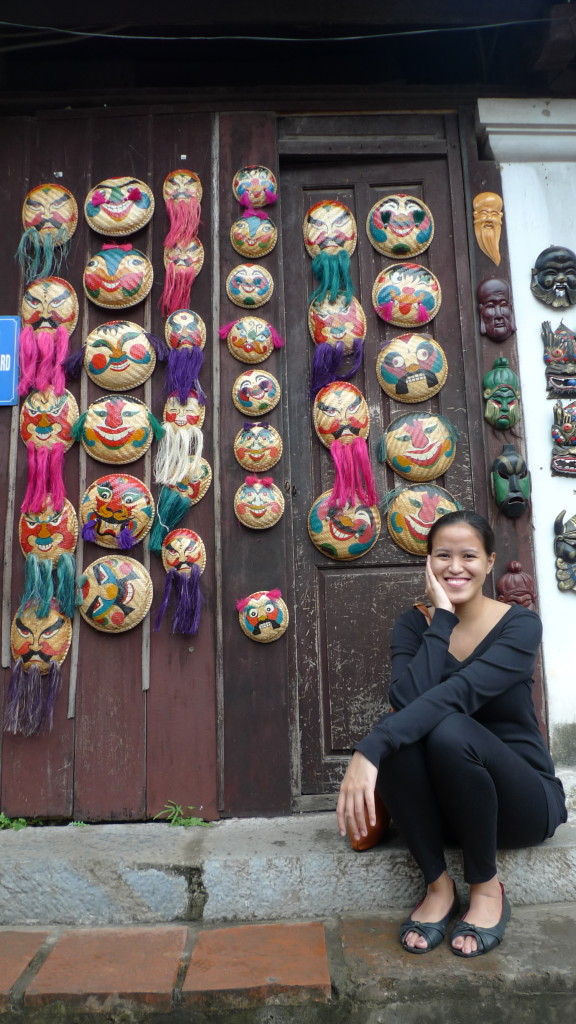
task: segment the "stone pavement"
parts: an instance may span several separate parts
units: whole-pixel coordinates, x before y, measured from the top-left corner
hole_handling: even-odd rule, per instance
[[[426,956],[409,955],[398,945],[398,927],[409,908],[391,913],[378,912],[312,921],[239,924],[231,926],[168,925],[83,929],[55,928],[36,929],[0,928],[0,1022],[28,1024],[133,1024],[143,1021],[153,1024],[287,1024],[292,1021],[301,1024],[421,1024],[474,1024],[489,1021],[493,1024],[563,1024],[576,1018],[576,903],[515,907],[502,946],[487,956],[465,961],[452,955],[446,942]]]

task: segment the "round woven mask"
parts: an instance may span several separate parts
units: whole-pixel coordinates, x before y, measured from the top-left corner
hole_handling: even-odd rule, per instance
[[[202,574],[206,564],[206,553],[204,544],[200,536],[191,529],[177,528],[168,533],[162,544],[161,555],[163,565],[166,572],[173,570],[189,576],[193,565],[197,565]]]
[[[152,581],[148,572],[140,562],[121,554],[102,557],[90,564],[85,570],[81,587],[83,601],[79,609],[84,620],[99,631],[115,633],[127,631],[140,623],[150,609],[153,595]]]
[[[78,298],[75,291],[69,283],[61,278],[52,276],[34,280],[25,287],[21,305],[22,327],[31,326],[35,332],[44,331],[54,334],[59,326],[65,327],[69,335],[73,332],[78,320],[79,312]]]
[[[60,611],[57,602],[53,600],[47,617],[39,618],[35,611],[28,606],[14,616],[11,627],[11,650],[14,660],[22,659],[23,668],[26,672],[35,666],[43,676],[48,673],[52,662],[62,663],[67,655],[71,643],[72,633],[72,624],[70,619]]]
[[[384,437],[385,456],[388,464],[393,470],[406,479],[417,481],[429,481],[445,473],[454,460],[456,447],[454,428],[446,420],[432,413],[415,411],[394,419],[387,428]]]
[[[33,554],[40,558],[56,561],[62,553],[73,553],[76,546],[78,534],[78,524],[75,511],[70,501],[66,499],[61,510],[56,513],[50,505],[38,513],[28,512],[20,516],[19,525],[19,538],[21,550],[25,556]]]
[[[274,284],[271,274],[264,268],[258,265],[248,263],[239,265],[232,270],[228,276],[226,283],[226,291],[229,298],[235,305],[246,308],[263,306],[271,297],[274,289]]]
[[[448,371],[447,359],[441,346],[429,336],[413,334],[402,334],[391,340],[379,353],[376,364],[376,373],[381,388],[391,397],[398,401],[408,403],[421,402],[435,395],[445,383]]]
[[[148,407],[138,399],[124,395],[107,395],[89,405],[84,423],[81,438],[83,446],[91,456],[101,462],[125,464],[137,460],[149,449],[153,436]]]
[[[310,538],[317,549],[334,560],[350,560],[358,558],[367,553],[375,544],[379,538],[381,526],[380,514],[377,507],[359,504],[349,506],[343,509],[334,507],[330,500],[331,491],[326,491],[314,502],[308,516],[308,529]]]
[[[441,291],[439,281],[432,272],[419,264],[409,263],[398,263],[387,267],[378,274],[373,287],[372,296],[373,305],[376,312],[385,322],[401,327],[417,327],[427,323],[437,314],[441,303]]]
[[[273,250],[277,242],[277,228],[270,218],[264,219],[255,215],[246,215],[234,222],[230,230],[230,241],[235,251],[242,256],[250,259],[263,257]]]
[[[142,327],[130,321],[113,321],[100,325],[87,336],[84,354],[84,367],[89,377],[102,388],[114,391],[129,390],[142,384],[151,376],[156,364],[156,354]]]
[[[275,525],[283,515],[285,504],[283,494],[269,477],[260,478],[249,476],[236,492],[234,500],[234,510],[238,520],[246,526],[255,529],[264,529]]]
[[[197,347],[203,350],[206,340],[206,327],[202,318],[194,311],[187,309],[181,309],[173,313],[167,318],[165,326],[165,338],[169,348],[178,349]]]
[[[78,218],[78,210],[76,200],[70,191],[63,186],[45,183],[35,187],[28,192],[24,200],[22,211],[22,224],[25,229],[33,228],[43,237],[50,235],[54,237],[54,244],[59,245],[71,238],[76,229]]]
[[[204,249],[200,241],[196,236],[189,245],[178,244],[168,249],[164,248],[163,259],[165,268],[172,263],[177,271],[188,271],[193,269],[195,278],[199,273],[204,263]]]
[[[84,206],[85,217],[91,228],[100,234],[112,237],[128,235],[138,230],[148,223],[154,211],[154,199],[152,191],[144,181],[128,176],[106,178],[88,192]]]
[[[244,205],[260,208],[272,202],[277,198],[278,188],[276,177],[271,170],[262,165],[250,165],[237,170],[233,180],[232,187],[235,198]]]
[[[252,594],[238,602],[239,622],[244,633],[251,639],[261,643],[268,643],[276,640],[282,636],[289,624],[289,613],[280,591],[259,591]]]
[[[127,308],[135,305],[144,299],[150,292],[153,282],[153,267],[147,256],[129,244],[123,245],[106,244],[89,261],[84,272],[84,289],[86,294],[96,305],[106,308]]]
[[[425,250],[431,242],[434,234],[434,224],[430,210],[421,200],[413,196],[400,193],[385,196],[378,200],[369,212],[366,224],[368,238],[376,250],[389,257],[394,257],[402,259],[416,256]]]
[[[281,389],[278,381],[271,373],[258,369],[248,369],[237,377],[232,388],[232,397],[235,407],[245,415],[259,417],[268,413],[278,404],[281,394]]]
[[[80,517],[84,526],[83,537],[103,547],[115,549],[132,547],[146,536],[152,525],[155,510],[151,493],[143,482],[133,476],[111,473],[97,479],[86,490],[80,508]]]
[[[175,428],[193,426],[202,427],[205,416],[205,406],[201,405],[196,392],[192,391],[188,396],[184,405],[179,402],[176,394],[170,395],[165,404],[163,412],[163,422]]]
[[[316,432],[321,442],[328,448],[336,440],[349,444],[357,437],[365,438],[369,435],[370,423],[368,407],[365,399],[360,390],[350,383],[337,381],[321,389],[315,397],[313,409],[313,421]]]
[[[42,392],[36,391],[29,394],[22,403],[20,414],[20,435],[25,444],[31,441],[36,448],[51,447],[57,443],[62,443],[66,451],[74,444],[71,428],[78,418],[78,407],[73,395],[67,390],[62,396],[56,396],[52,390]]]
[[[188,499],[193,505],[201,500],[209,489],[212,479],[212,471],[210,466],[206,459],[202,457],[198,468],[191,474],[189,473],[182,481],[175,485],[167,485],[172,490],[177,492]],[[191,457],[191,464],[195,461],[195,457]]]
[[[252,424],[245,424],[236,436],[234,443],[234,455],[241,466],[253,473],[266,471],[275,465],[282,457],[283,445],[281,437],[277,430],[269,424],[256,422]]]
[[[163,200],[189,201],[191,197],[201,201],[203,192],[201,182],[199,176],[194,172],[184,169],[178,169],[168,174],[163,184]]]
[[[338,253],[344,250],[351,256],[355,249],[358,238],[358,232],[352,211],[347,206],[332,199],[323,199],[309,209],[304,219],[304,245],[309,256],[318,256],[320,252]]]
[[[399,490],[388,504],[387,524],[390,535],[397,545],[409,553],[426,556],[427,552],[427,539],[429,531],[436,520],[445,514],[459,509],[459,504],[448,491],[431,483]]]
[[[342,343],[345,352],[351,351],[355,339],[363,340],[366,333],[366,318],[361,305],[354,296],[347,305],[344,294],[339,294],[333,303],[329,298],[311,303],[309,307],[308,320],[309,330],[313,341],[317,344],[327,343],[333,346]]]
[[[227,344],[231,355],[242,362],[252,364],[263,362],[272,352],[274,347],[272,331],[269,324],[264,320],[258,317],[247,316],[240,319],[233,324],[227,336]]]

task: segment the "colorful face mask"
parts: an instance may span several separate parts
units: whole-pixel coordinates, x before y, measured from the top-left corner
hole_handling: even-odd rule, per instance
[[[473,216],[475,235],[480,248],[497,266],[501,260],[499,249],[499,244],[501,232],[503,202],[500,196],[491,192],[482,192],[473,198]]]
[[[277,242],[277,228],[271,219],[249,213],[233,223],[230,232],[230,239],[232,246],[237,253],[246,258],[251,259],[263,257],[273,250]]]
[[[203,192],[201,182],[199,176],[194,172],[184,169],[178,169],[167,175],[163,185],[163,197],[164,201],[172,200],[176,202],[187,202],[192,198],[201,201]]]
[[[523,571],[521,563],[512,560],[507,567],[507,572],[497,581],[498,601],[510,604],[518,604],[531,610],[536,610],[536,596],[534,579],[531,575]]]
[[[129,630],[141,622],[149,610],[152,600],[153,589],[151,578],[143,565],[135,560],[124,555],[110,555],[97,560],[87,567],[82,578],[81,587],[83,600],[79,610],[85,621],[99,631],[110,632],[121,632]]]
[[[263,477],[247,476],[244,483],[237,490],[234,500],[234,511],[239,521],[252,529],[264,529],[275,525],[283,515],[285,504],[283,494],[273,482],[271,477]]]
[[[572,250],[557,246],[551,246],[540,253],[532,270],[531,291],[541,301],[555,308],[566,308],[576,303],[576,255]]]
[[[240,465],[252,473],[264,472],[276,464],[282,456],[283,446],[281,437],[277,430],[269,424],[257,422],[258,423],[246,423],[236,436],[234,443],[234,454]]]
[[[42,392],[32,392],[22,403],[20,414],[20,435],[25,444],[31,441],[36,448],[51,447],[60,442],[67,451],[73,444],[75,439],[72,433],[72,426],[78,418],[78,409],[75,399],[69,391],[65,391],[63,395],[57,396],[51,390]]]
[[[274,641],[284,634],[289,624],[289,615],[288,610],[279,590],[255,592],[237,603],[240,626],[247,637],[258,642],[265,643]]]
[[[84,352],[84,367],[89,377],[102,388],[114,391],[130,390],[144,383],[151,376],[156,364],[156,354],[142,327],[132,322],[124,320],[110,322],[100,325],[87,336]]]
[[[235,358],[242,362],[251,364],[263,362],[274,351],[276,333],[266,321],[258,317],[246,316],[233,323],[226,335],[228,350]]]
[[[411,412],[392,421],[385,433],[379,456],[380,461],[386,461],[393,470],[406,479],[417,481],[429,481],[445,473],[454,460],[456,447],[456,430],[445,418],[426,412]]]
[[[180,349],[196,347],[200,349],[204,348],[206,340],[206,327],[204,321],[197,313],[188,309],[180,309],[170,315],[165,323],[165,336],[168,346],[173,349]]]
[[[83,539],[107,548],[127,550],[143,539],[149,532],[154,516],[154,503],[150,492],[142,481],[132,476],[112,473],[102,477],[93,482],[85,492],[80,508],[80,515],[83,525],[82,533]]]
[[[176,272],[193,272],[193,280],[196,277],[202,268],[204,261],[204,250],[202,244],[198,238],[194,238],[189,244],[177,244],[169,249],[164,249],[163,257],[165,269],[171,264],[174,268]]]
[[[199,466],[195,470],[191,470],[182,481],[175,485],[169,485],[171,490],[175,491],[189,500],[192,505],[200,501],[209,489],[212,479],[212,471],[210,466],[205,458],[201,458]],[[196,463],[196,459],[191,457],[191,464]]]
[[[434,224],[430,210],[421,200],[413,196],[400,193],[384,196],[375,203],[368,215],[366,229],[370,241],[376,250],[389,257],[404,258],[414,257],[424,251],[431,243],[434,233]]]
[[[70,240],[77,226],[78,214],[77,204],[71,192],[62,186],[50,184],[42,184],[30,190],[25,198],[22,211],[22,220],[24,232],[18,247],[17,255],[21,264],[25,270],[27,281],[50,275],[54,270],[58,271],[63,259],[69,251]]]
[[[357,242],[357,229],[355,219],[350,209],[341,202],[329,200],[322,200],[311,207],[306,215],[303,227],[305,248],[309,255],[314,257],[323,252],[337,255],[340,251],[345,250],[350,256],[354,253]]]
[[[64,661],[71,643],[72,631],[71,619],[61,613],[54,600],[48,616],[41,618],[29,607],[14,616],[11,629],[11,649],[14,660],[21,660],[24,672],[36,667],[42,676],[48,673],[53,662],[60,664]]]
[[[372,299],[375,312],[387,323],[406,328],[422,326],[432,320],[439,310],[441,302],[441,291],[439,281],[430,270],[418,264],[410,263],[399,263],[388,266],[379,273],[373,286]]]
[[[237,170],[233,180],[232,187],[235,198],[243,205],[259,208],[276,201],[278,192],[277,181],[272,171],[263,165],[249,165]]]
[[[547,393],[551,396],[576,397],[576,334],[561,322],[553,333],[550,322],[543,322],[541,334],[544,345],[544,356]]]
[[[50,505],[40,512],[36,513],[26,513],[21,516],[19,522],[19,539],[22,552],[26,556],[33,554],[39,558],[56,562],[62,553],[72,554],[76,546],[78,534],[78,524],[75,511],[70,501],[66,500],[60,511],[54,511]]]
[[[22,327],[31,326],[35,333],[45,330],[53,335],[60,326],[64,326],[70,336],[78,322],[79,308],[77,296],[71,285],[66,281],[58,277],[47,277],[32,281],[26,288],[22,300],[21,309]]]
[[[144,299],[150,292],[153,281],[153,267],[147,256],[130,245],[104,244],[101,250],[90,259],[84,271],[84,289],[86,294],[96,305],[106,308],[127,308],[135,305]]]
[[[422,485],[391,492],[385,499],[387,508],[387,524],[390,535],[397,545],[409,553],[426,556],[427,552],[427,539],[429,531],[435,521],[445,514],[460,508],[459,504],[446,490],[433,484]]]
[[[380,535],[381,521],[377,506],[371,506],[360,504],[350,506],[344,509],[335,507],[331,501],[331,492],[325,491],[314,503],[308,516],[308,529],[310,538],[317,549],[332,559],[347,561],[358,558],[367,553],[376,543]]]
[[[552,452],[551,469],[553,474],[576,476],[576,402],[572,402],[565,406],[558,400],[554,406],[554,423],[552,429],[552,438],[554,442]]]
[[[101,462],[126,464],[139,458],[149,449],[153,436],[152,416],[146,405],[136,398],[124,395],[109,395],[97,400],[90,405],[79,429],[83,447],[94,458]]]
[[[564,522],[565,511],[562,511],[555,520],[554,529],[555,536],[554,545],[554,552],[556,556],[556,576],[558,589],[561,591],[576,590],[576,514]]]
[[[354,296],[348,304],[344,295],[339,294],[333,302],[328,297],[320,301],[312,302],[309,307],[308,320],[309,331],[315,344],[322,344],[326,343],[335,346],[341,342],[345,352],[350,352],[356,339],[363,341],[366,333],[366,318],[363,310],[358,300]]]
[[[377,359],[376,370],[378,381],[386,394],[398,401],[409,403],[421,402],[435,395],[445,383],[448,371],[447,359],[441,346],[428,335],[404,334],[392,339],[380,352]]]
[[[502,453],[493,460],[491,479],[495,502],[499,510],[509,518],[517,518],[527,511],[530,503],[531,487],[530,473],[523,458],[511,444],[505,444],[502,449]]]
[[[202,574],[206,564],[206,553],[204,544],[200,536],[191,529],[179,528],[171,531],[163,541],[161,555],[164,568],[166,572],[174,570],[181,574],[190,575],[193,565],[197,565]]]
[[[247,308],[263,306],[271,298],[274,288],[274,283],[271,275],[266,269],[255,264],[240,264],[229,273],[226,284],[226,290],[228,297],[235,305]]]
[[[370,427],[370,421],[367,403],[359,389],[347,382],[335,382],[320,390],[315,399],[313,409],[313,419],[316,432],[321,442],[327,447],[337,440],[350,444],[357,437],[367,438]]]
[[[165,404],[163,414],[163,421],[167,424],[175,428],[183,428],[189,426],[195,426],[201,428],[203,424],[205,416],[205,406],[200,404],[197,393],[192,391],[188,396],[184,404],[180,403],[177,395],[170,395]]]
[[[281,389],[278,380],[271,374],[259,369],[249,369],[237,377],[234,383],[232,391],[232,397],[235,407],[245,415],[257,417],[268,414],[278,403],[281,395]]]
[[[152,191],[144,181],[128,176],[105,179],[89,191],[85,202],[84,211],[87,222],[92,229],[100,234],[113,237],[129,235],[143,227],[152,217],[154,210],[154,199]]]
[[[480,321],[480,333],[489,337],[492,341],[503,342],[515,332],[516,328],[512,303],[510,288],[507,282],[499,279],[487,279],[479,283],[477,290],[477,296]]]
[[[493,363],[493,369],[486,374],[483,380],[485,405],[485,418],[495,429],[506,430],[516,425],[520,416],[519,381],[517,375],[510,369],[507,358],[501,357]]]

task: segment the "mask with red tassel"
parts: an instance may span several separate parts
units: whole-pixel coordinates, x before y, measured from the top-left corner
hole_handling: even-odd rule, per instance
[[[57,601],[53,600],[46,616],[42,617],[29,605],[18,611],[12,622],[11,633],[11,646],[12,656],[15,661],[6,697],[4,728],[6,732],[30,737],[45,729],[52,730],[55,705],[61,686],[61,665],[69,650],[72,634],[72,620],[62,613]]]
[[[199,176],[194,172],[184,169],[178,169],[169,173],[165,179],[163,186],[163,196],[166,206],[170,226],[163,245],[169,249],[178,244],[186,246],[197,236],[200,224],[201,212],[202,186]]]
[[[378,497],[366,441],[370,426],[368,406],[364,397],[357,387],[347,382],[335,382],[320,390],[315,399],[313,409],[313,420],[317,435],[323,444],[329,448],[335,467],[335,479],[330,498],[333,507],[343,508],[347,505],[362,504],[372,506],[377,505]]]
[[[340,293],[332,303],[329,297],[312,302],[309,307],[308,324],[310,333],[315,346],[312,371],[310,392],[313,398],[321,388],[337,380],[349,380],[357,371],[362,363],[363,353],[363,344],[366,333],[366,317],[358,300],[353,296],[348,304],[344,294]]]
[[[228,349],[231,355],[241,362],[250,364],[263,362],[274,350],[283,347],[285,342],[273,326],[261,318],[253,316],[245,316],[221,327],[218,331],[220,338],[227,340]]]
[[[256,642],[267,643],[277,640],[283,635],[289,625],[289,612],[279,589],[255,592],[237,602],[236,607],[239,614],[239,623],[245,635]]]
[[[159,302],[159,307],[163,316],[167,316],[187,306],[190,298],[190,291],[197,276],[202,268],[204,260],[204,251],[201,241],[196,237],[188,243],[176,243],[173,247],[164,249],[164,263],[166,274],[163,292]]]
[[[247,208],[259,208],[276,202],[278,197],[278,187],[277,180],[273,172],[263,165],[248,165],[239,169],[235,174],[232,185],[233,192],[235,197],[241,205]]]
[[[22,222],[24,230],[16,255],[24,271],[27,282],[59,271],[62,262],[66,260],[70,246],[70,241],[76,229],[78,218],[77,202],[71,192],[64,186],[52,183],[45,183],[35,187],[28,192],[25,198],[22,211]]]
[[[144,181],[128,176],[106,178],[92,188],[87,195],[84,206],[84,212],[87,223],[97,233],[111,237],[130,235],[145,226],[153,215],[155,204],[153,193]]]
[[[164,567],[168,574],[162,602],[154,623],[154,629],[158,630],[171,599],[174,606],[172,621],[172,632],[187,635],[195,635],[199,629],[203,600],[200,588],[200,577],[204,570],[206,562],[206,554],[204,544],[200,536],[190,529],[178,528],[170,532],[163,541],[161,554]]]
[[[72,433],[72,426],[78,416],[78,407],[72,394],[66,391],[58,397],[52,390],[32,392],[23,402],[20,413],[20,435],[27,448],[28,458],[28,484],[21,508],[22,513],[39,513],[50,503],[55,512],[59,512],[63,507],[66,496],[63,475],[64,454],[72,445],[75,439]]]
[[[63,395],[65,388],[65,375],[64,366],[69,350],[69,338],[78,321],[79,309],[77,296],[71,285],[63,279],[55,277],[34,279],[25,289],[21,306],[22,327],[19,344],[20,380],[18,391],[20,395],[26,395],[33,387],[41,392],[51,387],[56,395]]]
[[[165,390],[170,394],[176,393],[180,404],[184,405],[190,392],[195,391],[201,401],[205,402],[205,396],[199,381],[199,375],[204,359],[203,351],[206,340],[206,327],[201,317],[192,310],[180,309],[168,316],[165,327],[165,336],[169,351]]]

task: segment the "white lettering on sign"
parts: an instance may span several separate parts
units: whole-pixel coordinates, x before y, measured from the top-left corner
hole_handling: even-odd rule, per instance
[[[10,354],[0,354],[0,371],[4,371],[9,372],[11,369],[11,358]]]

